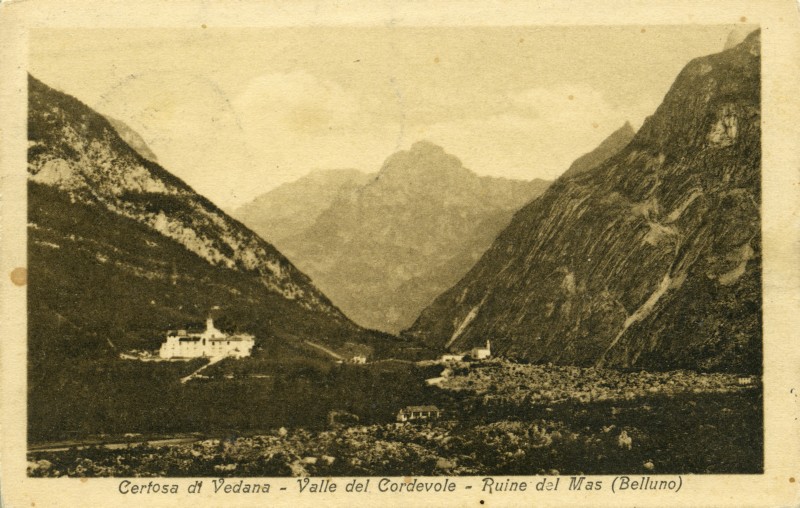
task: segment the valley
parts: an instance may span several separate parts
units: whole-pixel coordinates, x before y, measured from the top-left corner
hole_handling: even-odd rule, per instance
[[[180,443],[142,442],[140,437],[130,444],[29,452],[29,474],[36,476],[160,476],[335,476],[386,475],[581,474],[757,473],[761,471],[760,387],[757,381],[741,384],[737,376],[683,372],[652,373],[523,364],[502,360],[458,364],[449,382],[439,387],[426,386],[423,379],[438,370],[409,364],[343,365],[328,368],[307,364],[290,372],[283,366],[250,365],[236,369],[238,377],[254,371],[274,374],[274,380],[236,397],[233,393],[244,388],[245,378],[227,379],[228,367],[219,363],[210,379],[185,387],[178,400],[168,400],[173,421],[181,421],[201,390],[216,393],[217,402],[203,401],[204,407],[235,411],[239,421],[230,428],[215,426],[215,416],[194,414],[193,427],[207,429]],[[434,404],[443,409],[442,419],[395,424],[395,411],[408,404]],[[277,381],[288,374],[308,389],[282,395]],[[351,413],[356,419],[346,425],[329,422],[325,413],[334,409]],[[691,439],[675,441],[674,435],[692,435]]]

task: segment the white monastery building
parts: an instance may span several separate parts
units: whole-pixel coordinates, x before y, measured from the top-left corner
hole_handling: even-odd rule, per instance
[[[215,328],[213,323],[213,319],[209,317],[206,322],[206,330],[200,333],[189,333],[185,330],[171,331],[167,334],[166,341],[161,345],[159,356],[164,359],[179,358],[191,358],[204,357],[217,358],[226,357],[241,358],[250,356],[254,345],[254,336],[246,334],[229,335]]]

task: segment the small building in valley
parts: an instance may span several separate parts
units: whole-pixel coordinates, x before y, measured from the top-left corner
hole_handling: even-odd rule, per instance
[[[250,356],[254,345],[254,336],[247,334],[236,334],[230,335],[215,328],[212,318],[208,318],[206,322],[206,330],[199,333],[190,333],[185,330],[169,331],[167,336],[159,351],[159,356],[164,359],[183,358],[195,358],[204,357],[215,358],[226,357],[241,358]]]
[[[491,357],[491,349],[490,342],[491,341],[487,340],[485,348],[477,347],[471,349],[470,353],[470,357],[475,360],[480,360]]]
[[[426,420],[438,419],[441,418],[442,412],[440,409],[432,405],[426,406],[407,406],[399,411],[396,418],[398,422],[402,422]]]

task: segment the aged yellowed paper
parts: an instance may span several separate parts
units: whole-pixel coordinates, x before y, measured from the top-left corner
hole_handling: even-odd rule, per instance
[[[32,0],[1,4],[0,159],[2,173],[2,442],[0,494],[4,506],[305,506],[328,505],[455,506],[794,506],[800,501],[798,398],[798,230],[800,35],[797,5],[791,1],[641,2],[329,2],[59,2]]]

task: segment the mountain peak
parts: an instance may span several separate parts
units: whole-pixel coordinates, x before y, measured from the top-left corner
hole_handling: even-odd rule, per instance
[[[444,148],[428,141],[419,141],[387,158],[378,174],[362,187],[348,187],[348,192],[337,195],[308,228],[297,227],[280,245],[284,252],[305,271],[344,313],[363,326],[394,333],[411,324],[419,311],[444,289],[456,283],[488,247],[499,231],[509,223],[514,212],[544,191],[550,182],[480,177],[464,167],[458,158],[445,152]],[[283,222],[299,224],[292,216]],[[282,205],[282,211],[297,209]],[[306,194],[305,199],[312,199],[313,194]]]
[[[626,120],[623,126],[613,132],[604,142],[608,141],[608,140],[621,137],[623,138],[627,138],[628,142],[635,134],[635,131],[632,126],[630,122]]]
[[[445,153],[444,148],[430,141],[426,140],[421,140],[412,144],[409,151],[413,153]]]
[[[403,150],[396,152],[387,158],[378,174],[378,180],[383,181],[406,181],[410,183],[414,182],[426,185],[433,179],[448,178],[460,179],[464,178],[477,177],[473,172],[465,168],[459,158],[446,152],[441,146],[426,140],[421,140],[413,144],[409,150]]]
[[[651,144],[662,150],[670,148],[690,146],[700,149],[710,143],[719,146],[735,144],[737,136],[742,131],[735,129],[716,132],[728,122],[739,121],[733,117],[746,116],[760,106],[760,30],[754,30],[740,43],[722,52],[694,59],[685,66],[656,112],[645,120],[633,142],[637,144]],[[710,131],[705,131],[708,118],[714,118]],[[698,115],[697,111],[708,111],[709,117]],[[695,90],[707,90],[715,93],[698,94]],[[728,83],[724,91],[717,84],[721,82]],[[730,109],[735,103],[737,112]]]
[[[752,27],[744,26],[737,26],[730,32],[728,36],[724,45],[724,50],[730,49],[738,45],[746,40],[754,31]]]

